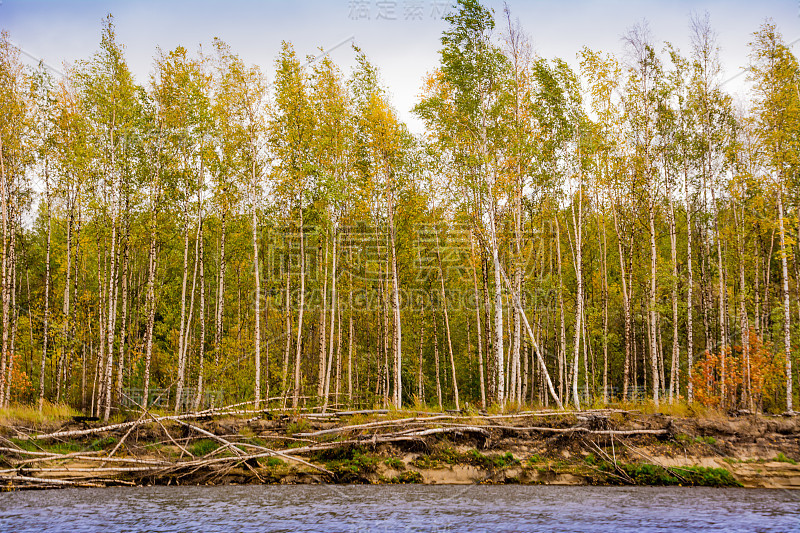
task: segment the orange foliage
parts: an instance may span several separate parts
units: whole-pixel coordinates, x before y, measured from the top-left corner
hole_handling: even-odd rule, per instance
[[[17,367],[15,365],[12,370],[10,386],[11,398],[12,401],[19,404],[26,404],[31,402],[34,397],[34,388],[30,378],[26,373]]]
[[[747,383],[747,360],[740,345],[726,347],[724,351],[712,353],[706,352],[695,364],[692,379],[696,400],[706,406],[721,408],[771,408],[781,396],[785,382],[785,359],[782,353],[774,353],[772,344],[764,341],[751,329],[749,333],[749,391],[753,402],[751,407],[747,397],[748,388]],[[722,396],[722,369],[723,361],[725,366],[725,400],[723,405]]]

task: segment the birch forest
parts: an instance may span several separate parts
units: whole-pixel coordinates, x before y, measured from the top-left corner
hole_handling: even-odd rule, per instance
[[[707,14],[686,18],[687,49],[656,40],[644,21],[630,27],[617,55],[585,48],[568,60],[538,56],[511,11],[490,11],[475,0],[459,0],[447,16],[437,66],[424,78],[414,111],[425,131],[414,135],[399,117],[368,51],[354,47],[355,67],[344,72],[329,56],[302,58],[287,41],[272,65],[248,65],[220,39],[196,49],[155,50],[148,79],[134,79],[109,15],[96,54],[72,63],[63,75],[25,65],[7,33],[0,36],[0,194],[2,202],[0,405],[62,403],[106,420],[122,409],[151,406],[175,413],[246,401],[261,409],[429,408],[462,410],[532,406],[569,408],[636,402],[700,404],[723,410],[792,411],[797,400],[800,335],[800,68],[774,21],[755,22],[743,68],[749,89],[745,98],[727,93],[715,31]]]

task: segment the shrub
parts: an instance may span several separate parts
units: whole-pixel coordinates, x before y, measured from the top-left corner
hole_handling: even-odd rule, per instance
[[[418,484],[423,482],[423,477],[421,473],[417,471],[410,470],[402,473],[398,476],[392,479],[392,483],[409,484]]]
[[[721,468],[691,467],[667,469],[663,467],[647,463],[632,463],[623,465],[621,469],[638,485],[685,485],[719,487],[740,487],[741,485],[728,470]]]
[[[405,468],[405,464],[399,459],[393,457],[385,460],[384,463],[388,466],[397,470],[402,470]]]

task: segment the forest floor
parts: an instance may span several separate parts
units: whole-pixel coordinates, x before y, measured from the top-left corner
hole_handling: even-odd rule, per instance
[[[26,419],[0,413],[0,491],[78,486],[342,483],[502,484],[685,485],[732,486],[800,489],[800,416],[730,415],[715,413],[667,415],[640,409],[602,409],[582,411],[537,410],[495,415],[384,410],[342,411],[327,414],[245,410],[239,407],[174,416],[153,413],[120,415],[110,425],[76,416],[44,420]]]

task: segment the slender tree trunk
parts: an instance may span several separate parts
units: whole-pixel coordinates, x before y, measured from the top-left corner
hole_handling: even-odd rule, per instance
[[[487,396],[493,399],[496,397],[496,372],[497,366],[494,360],[493,343],[493,331],[491,319],[491,302],[489,294],[489,265],[486,250],[482,248],[481,253],[481,260],[482,266],[481,270],[482,278],[482,288],[484,305],[483,308],[483,314],[486,336],[485,352],[487,360],[487,367],[488,371],[487,380],[488,385]]]
[[[558,264],[558,276],[559,282],[558,295],[560,318],[560,339],[558,360],[559,378],[559,397],[564,397],[566,390],[566,375],[567,371],[566,356],[566,332],[565,313],[563,293],[563,270],[560,225],[557,213],[555,218],[556,230],[556,241]]]
[[[220,224],[221,230],[219,250],[219,262],[218,283],[215,324],[215,336],[214,340],[215,352],[215,361],[218,363],[222,354],[222,345],[224,326],[225,281],[226,265],[225,244],[226,246],[226,220],[227,210],[223,209]]]
[[[342,330],[341,307],[340,297],[337,292],[336,304],[337,324],[336,360],[336,376],[334,398],[334,405],[338,406],[341,403],[340,398],[341,378],[342,368],[341,360],[342,344]]]
[[[491,247],[494,270],[495,298],[495,347],[497,371],[497,401],[500,405],[504,405],[506,401],[505,386],[503,315],[501,267],[499,257],[496,222],[496,211],[494,206],[492,206],[490,215],[491,237]]]
[[[300,216],[300,264],[301,268],[300,275],[300,298],[298,314],[297,335],[296,352],[294,374],[294,389],[292,405],[292,409],[297,409],[299,399],[301,383],[300,379],[302,347],[302,341],[303,319],[305,299],[305,249],[303,208],[301,202],[299,206]]]
[[[583,311],[584,302],[583,295],[583,271],[582,264],[583,260],[582,251],[582,221],[583,217],[582,200],[582,182],[579,191],[578,212],[577,221],[575,217],[574,202],[572,208],[573,224],[576,238],[575,247],[576,254],[575,261],[575,266],[577,282],[576,307],[576,321],[574,341],[574,352],[572,384],[573,400],[576,409],[580,409],[580,402],[578,389],[579,373],[579,353],[582,329]],[[589,376],[585,374],[585,379],[588,380]]]
[[[744,368],[742,402],[748,409],[753,410],[753,405],[751,391],[751,375],[749,341],[750,333],[750,329],[748,321],[746,301],[746,295],[747,291],[745,273],[745,252],[742,233],[744,221],[744,203],[742,200],[741,211],[741,215],[737,217],[736,202],[732,204],[736,229],[738,259],[739,275],[739,322],[741,333],[741,343]]]
[[[425,306],[423,305],[420,314],[419,343],[419,349],[417,375],[417,402],[421,405],[425,404],[424,396],[423,375],[423,345],[425,317]]]
[[[41,364],[41,371],[39,383],[39,411],[42,411],[44,399],[45,374],[47,354],[49,338],[49,307],[51,279],[50,261],[51,257],[51,217],[49,183],[49,175],[46,171],[46,208],[47,214],[46,218],[47,230],[47,234],[45,276],[45,306],[43,328],[43,342]],[[7,316],[6,304],[7,300],[4,291],[3,325],[3,354],[6,354],[6,346]],[[5,220],[6,214],[4,205],[4,229],[6,224]],[[4,266],[4,277],[5,275],[5,264]],[[5,188],[2,193],[5,195]]]
[[[184,233],[183,260],[181,291],[181,303],[179,336],[178,357],[178,370],[175,399],[175,413],[179,411],[181,399],[183,391],[185,371],[185,358],[186,350],[185,341],[186,337],[185,332],[189,327],[186,320],[187,295],[188,275],[189,249],[189,223],[188,208],[184,208]]]
[[[184,401],[183,390],[187,372],[189,357],[191,326],[193,319],[199,262],[199,251],[201,235],[199,217],[198,222],[195,239],[194,264],[192,274],[192,281],[189,299],[188,315],[186,322],[179,352],[179,365],[178,380],[176,387],[175,412],[178,413],[185,402]]]
[[[148,257],[147,307],[147,330],[146,335],[145,358],[144,391],[142,407],[146,408],[149,403],[149,397],[150,375],[152,355],[154,326],[155,318],[155,286],[156,264],[156,253],[155,230],[151,235]]]
[[[397,262],[396,239],[396,230],[394,220],[394,196],[390,187],[387,197],[388,197],[388,216],[391,252],[392,299],[392,305],[394,328],[394,333],[393,337],[394,345],[394,397],[393,402],[396,408],[402,407],[402,339],[401,316]],[[456,403],[458,406],[458,395],[456,390]]]
[[[437,398],[439,411],[443,411],[442,398],[442,392],[440,372],[440,361],[438,345],[438,326],[434,310],[432,315],[434,326],[434,353],[436,377],[436,382]]]
[[[521,260],[522,252],[521,248],[522,234],[521,230],[522,216],[522,189],[521,170],[518,161],[516,167],[516,186],[514,202],[514,244],[515,248],[514,273],[514,289],[518,295],[522,295],[523,274]],[[518,404],[522,404],[521,375],[521,319],[520,312],[514,305],[513,310],[512,371],[510,395]],[[515,115],[518,113],[515,108]]]
[[[686,326],[687,348],[687,402],[691,405],[694,401],[693,378],[694,351],[693,322],[693,292],[694,286],[693,265],[692,242],[693,230],[692,205],[690,201],[688,180],[689,182],[688,172],[684,171],[684,190],[686,214],[687,250],[686,256],[687,272],[687,319]]]
[[[332,254],[331,295],[331,309],[330,330],[327,363],[327,368],[325,369],[323,414],[327,411],[330,394],[330,386],[332,367],[334,355],[334,334],[336,321],[337,283],[337,259],[338,255],[337,244],[338,237],[336,228],[334,224],[334,229]]]
[[[261,341],[260,304],[261,300],[260,283],[260,275],[258,245],[258,225],[256,207],[256,203],[254,198],[252,210],[252,228],[255,292],[254,297],[255,301],[254,332],[255,355],[255,410],[260,409],[261,399]]]
[[[563,405],[560,399],[557,395],[545,363],[539,346],[533,331],[525,314],[519,295],[514,291],[513,287],[504,272],[501,269],[501,274],[511,295],[514,307],[515,305],[520,312],[524,324],[529,335],[530,340],[537,354],[537,358],[539,362],[541,371],[546,382],[549,391],[556,403],[559,409],[563,409]]]
[[[116,324],[118,296],[118,278],[119,252],[121,237],[118,226],[118,214],[120,201],[118,201],[112,229],[111,271],[109,276],[108,297],[109,295],[107,322],[107,349],[103,388],[105,394],[103,419],[107,421],[110,416],[112,397],[112,381],[113,367],[114,341],[116,329]]]
[[[325,251],[323,256],[321,249],[318,249],[318,275],[322,273],[323,284],[322,291],[322,305],[319,318],[318,361],[319,365],[318,372],[317,395],[321,400],[324,393],[326,369],[326,326],[327,308],[328,272],[328,248],[327,235],[326,233]]]
[[[786,374],[786,412],[793,412],[793,393],[792,388],[793,384],[792,367],[791,335],[790,326],[791,315],[788,268],[787,257],[788,252],[784,218],[783,189],[783,179],[780,180],[778,199],[779,235],[780,239],[782,275],[782,283],[784,322],[783,326],[784,340],[784,352],[786,360],[785,364]]]
[[[486,409],[486,396],[484,370],[483,351],[482,346],[483,346],[481,322],[481,306],[479,297],[477,276],[476,267],[477,259],[475,255],[474,242],[472,233],[470,233],[470,239],[472,266],[475,305],[477,336],[477,348],[480,394],[482,408]],[[420,384],[421,382],[421,359],[420,361]]]
[[[348,246],[349,277],[348,298],[348,401],[349,405],[353,405],[353,340],[354,334],[353,311],[353,279],[352,270],[353,266],[352,253],[352,241]]]
[[[198,208],[198,260],[200,284],[199,292],[200,294],[200,301],[198,314],[200,325],[200,332],[198,342],[198,376],[196,396],[194,403],[194,411],[199,410],[203,398],[204,376],[205,347],[206,329],[206,291],[204,261],[204,245],[203,214],[200,202]]]
[[[652,375],[653,393],[653,401],[657,407],[659,404],[659,393],[660,385],[658,377],[657,345],[656,332],[656,321],[657,317],[656,308],[657,255],[655,225],[655,198],[653,197],[655,193],[651,191],[648,208],[649,227],[650,239],[650,284],[648,316],[650,353]]]
[[[2,353],[0,353],[0,406],[5,406],[5,398],[2,397],[6,382],[12,379],[9,372],[7,376],[8,317],[9,313],[8,281],[6,276],[8,268],[8,252],[9,238],[8,225],[9,221],[8,213],[9,188],[5,168],[2,135],[0,135],[0,199],[2,206],[2,231],[3,235],[2,254],[2,261],[0,277],[2,299],[3,303],[2,320],[3,335],[2,340]],[[45,372],[44,362],[41,367],[42,376]],[[45,388],[40,384],[40,393]],[[43,351],[43,356],[47,355]]]
[[[123,380],[123,374],[125,357],[125,349],[127,337],[128,320],[129,290],[129,260],[130,256],[129,237],[130,229],[129,214],[129,209],[126,209],[125,245],[123,254],[122,289],[122,323],[120,331],[120,339],[117,384],[116,388],[118,401],[122,398]],[[127,201],[125,206],[129,207]]]
[[[4,400],[4,406],[9,407],[11,399],[11,387],[16,350],[15,349],[15,344],[18,320],[18,310],[16,302],[17,272],[16,266],[17,260],[16,246],[15,229],[16,223],[12,223],[12,238],[10,246],[10,283],[11,305],[12,312],[11,325],[12,330],[10,338],[10,345],[8,353],[8,364],[7,372],[8,378],[5,383]]]
[[[290,256],[287,253],[285,272],[284,308],[285,320],[285,340],[282,375],[282,380],[283,408],[285,408],[288,389],[289,364],[291,348],[292,335],[290,307],[291,297],[290,289],[291,271]]]
[[[721,359],[721,403],[724,408],[727,404],[727,360],[728,338],[726,323],[727,306],[726,305],[726,295],[725,270],[723,264],[724,258],[721,240],[722,237],[719,228],[719,210],[717,205],[716,196],[712,187],[712,198],[714,217],[713,223],[716,236],[718,269],[718,274],[719,330],[720,338],[719,347]]]
[[[440,281],[444,316],[451,367],[453,383],[453,392],[456,409],[460,411],[460,404],[458,386],[451,336],[447,298],[445,290],[440,251],[438,230],[436,235],[437,245],[437,258],[438,270]]]
[[[675,219],[674,205],[670,188],[667,192],[667,196],[669,204],[669,223],[671,254],[672,278],[671,282],[672,292],[671,290],[673,331],[672,340],[672,357],[670,371],[669,398],[669,403],[672,404],[675,397],[679,397],[680,393],[679,358],[680,355],[678,334],[679,330],[678,291],[677,237]]]

